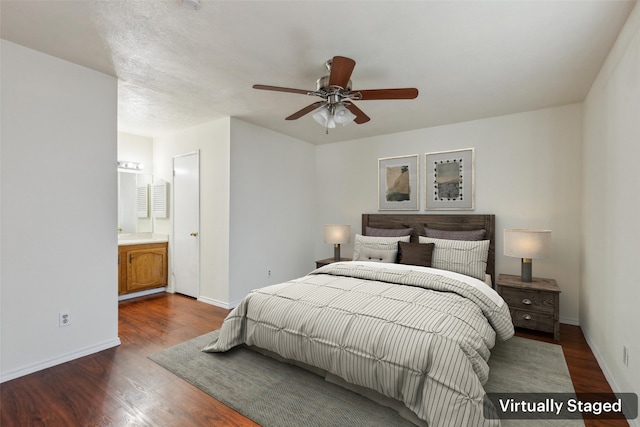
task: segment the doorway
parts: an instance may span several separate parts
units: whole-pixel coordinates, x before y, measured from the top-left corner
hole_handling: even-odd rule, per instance
[[[199,151],[173,156],[173,242],[172,246],[173,254],[172,272],[175,292],[196,298],[199,296],[199,243],[200,239],[199,232],[200,195],[199,176]]]

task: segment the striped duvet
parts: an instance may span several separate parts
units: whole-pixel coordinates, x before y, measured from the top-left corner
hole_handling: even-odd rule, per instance
[[[218,339],[202,349],[208,352],[223,352],[239,344],[253,345],[276,353],[283,357],[317,367],[343,378],[347,382],[372,389],[386,396],[400,401],[430,426],[467,426],[498,425],[498,420],[485,420],[483,413],[484,384],[488,378],[489,370],[487,361],[496,338],[509,339],[514,331],[507,305],[489,288],[480,282],[467,285],[456,275],[439,275],[440,270],[418,267],[410,268],[388,264],[347,262],[327,265],[299,279],[255,290],[248,295],[225,319]]]

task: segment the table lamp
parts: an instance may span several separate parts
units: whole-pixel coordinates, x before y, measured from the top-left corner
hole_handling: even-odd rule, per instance
[[[551,252],[551,230],[523,229],[504,229],[504,252],[505,256],[517,257],[521,258],[521,282],[532,282],[532,259],[537,259],[546,258]]]
[[[340,261],[340,243],[349,243],[351,234],[350,225],[344,224],[328,224],[324,226],[324,242],[334,244],[334,261]]]

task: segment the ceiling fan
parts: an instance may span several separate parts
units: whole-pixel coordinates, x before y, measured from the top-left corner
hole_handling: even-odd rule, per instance
[[[252,87],[258,89],[317,96],[324,99],[313,103],[287,117],[286,120],[295,120],[315,110],[314,119],[328,129],[333,128],[338,124],[346,124],[352,121],[360,125],[367,122],[371,119],[359,108],[352,101],[370,100],[415,99],[418,95],[418,89],[412,88],[377,89],[367,90],[352,90],[350,77],[355,66],[355,60],[342,56],[335,56],[324,64],[330,74],[317,80],[315,91],[257,84]]]

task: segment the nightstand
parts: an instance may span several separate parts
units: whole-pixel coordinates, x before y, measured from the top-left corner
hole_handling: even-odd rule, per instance
[[[325,259],[316,261],[316,268],[319,268],[337,261],[335,261],[334,257],[333,257]],[[340,261],[351,261],[351,259],[347,258],[340,258]]]
[[[555,280],[534,277],[531,282],[521,282],[520,276],[500,274],[496,282],[497,290],[509,307],[514,326],[540,331],[553,333],[555,341],[559,341],[559,298],[560,290]]]

